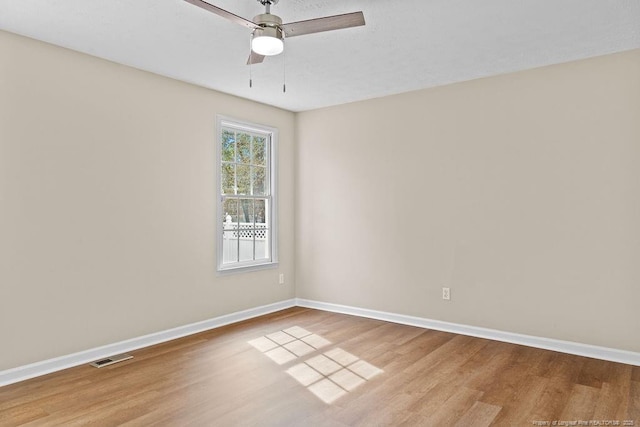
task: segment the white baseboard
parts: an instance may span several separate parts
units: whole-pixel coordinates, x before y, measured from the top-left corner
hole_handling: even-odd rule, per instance
[[[63,356],[42,361],[6,370],[0,372],[0,387],[35,377],[87,363],[110,356],[135,350],[223,326],[274,312],[295,306],[295,298],[275,303],[233,313],[155,333]]]
[[[6,385],[87,363],[110,356],[135,350],[256,317],[296,306],[352,315],[407,325],[488,339],[594,358],[633,365],[640,366],[640,353],[547,338],[526,335],[411,316],[304,299],[296,298],[233,313],[175,328],[67,355],[6,370],[0,372],[0,387]]]
[[[296,298],[295,302],[298,306],[346,314],[386,321],[401,324],[442,331],[511,343],[593,358],[633,365],[640,366],[640,353],[567,341],[520,334],[485,328],[447,322],[405,315],[310,300]]]

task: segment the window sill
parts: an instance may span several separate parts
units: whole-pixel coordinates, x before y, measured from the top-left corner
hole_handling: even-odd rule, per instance
[[[270,261],[263,263],[259,264],[255,264],[240,266],[233,266],[218,268],[217,273],[218,276],[225,276],[235,274],[251,272],[270,269],[274,269],[278,267],[278,261]]]

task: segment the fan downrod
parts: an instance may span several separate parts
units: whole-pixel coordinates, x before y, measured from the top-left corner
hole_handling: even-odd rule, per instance
[[[256,0],[265,7],[266,13],[266,14],[270,14],[270,9],[272,5],[276,5],[277,4],[279,0]]]

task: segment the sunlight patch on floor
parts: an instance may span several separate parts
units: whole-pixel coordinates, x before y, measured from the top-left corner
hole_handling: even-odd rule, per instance
[[[384,371],[364,361],[340,348],[334,348],[322,354],[309,358],[304,362],[293,366],[285,371],[324,402],[329,404],[356,388],[375,376]]]
[[[249,341],[249,344],[253,346],[275,362],[280,365],[287,363],[299,357],[312,353],[319,349],[331,344],[331,342],[300,327],[296,326],[290,328],[272,333]]]
[[[286,372],[303,386],[325,403],[330,404],[384,371],[340,348],[333,348],[321,354],[312,355],[304,361],[288,368]],[[252,346],[278,364],[283,365],[306,355],[310,355],[331,344],[330,341],[301,327],[296,326],[275,332],[247,342]]]

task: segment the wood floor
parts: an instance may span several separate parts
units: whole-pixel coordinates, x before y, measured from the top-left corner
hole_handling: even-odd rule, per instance
[[[82,366],[0,388],[0,426],[82,425],[257,426],[384,426],[388,425],[427,426],[544,425],[556,421],[595,421],[640,426],[640,367],[614,363],[453,334],[303,308],[294,308],[133,352],[131,360],[98,369]]]

